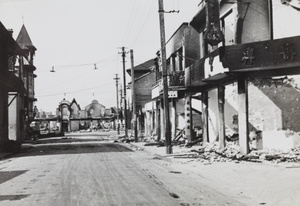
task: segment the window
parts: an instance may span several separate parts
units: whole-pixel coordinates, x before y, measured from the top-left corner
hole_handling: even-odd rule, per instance
[[[235,39],[236,22],[234,12],[233,13],[231,9],[230,11],[225,14],[221,19],[221,28],[223,33],[225,37],[225,45],[231,45],[236,44]]]

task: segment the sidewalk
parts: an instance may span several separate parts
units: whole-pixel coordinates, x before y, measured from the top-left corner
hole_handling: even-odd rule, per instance
[[[189,175],[194,174],[190,177],[196,178],[202,183],[213,189],[213,191],[219,192],[234,199],[244,203],[247,205],[262,205],[295,206],[300,205],[300,164],[279,164],[267,162],[258,163],[252,162],[228,160],[230,161],[206,161],[200,158],[199,155],[191,150],[196,150],[201,146],[194,146],[190,148],[186,148],[177,146],[173,146],[173,154],[166,154],[166,147],[148,146],[144,146],[146,142],[130,143],[136,150],[141,150],[149,154],[152,159],[156,159],[158,164],[168,164],[174,168],[174,173],[181,175]],[[164,163],[158,161],[164,161]]]
[[[10,153],[0,153],[0,160],[4,159],[5,158],[6,158],[12,154]]]

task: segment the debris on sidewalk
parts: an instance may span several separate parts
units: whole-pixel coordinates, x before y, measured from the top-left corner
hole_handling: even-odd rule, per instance
[[[165,143],[163,142],[148,142],[150,143],[145,143],[144,146],[165,146]]]
[[[240,152],[240,147],[237,141],[232,137],[233,141],[226,141],[226,145],[223,149],[219,148],[218,142],[210,143],[205,143],[204,146],[200,138],[192,142],[188,143],[181,138],[177,139],[176,145],[173,140],[172,145],[176,147],[184,149],[178,154],[169,154],[168,157],[176,158],[180,159],[197,159],[196,161],[202,162],[205,165],[209,165],[215,162],[230,162],[239,163],[242,161],[252,162],[257,163],[261,163],[265,162],[278,164],[281,163],[294,163],[298,165],[289,166],[289,168],[298,168],[300,165],[300,147],[292,149],[288,152],[284,152],[279,150],[269,149],[263,149],[259,150],[252,148],[252,151],[246,155],[242,155]],[[165,141],[158,140],[157,136],[149,136],[143,138],[144,147],[152,146],[161,147],[165,146]],[[127,143],[134,142],[134,138],[130,137],[126,138],[120,136],[118,141]],[[187,152],[186,149],[194,146],[198,149],[192,149]]]
[[[125,137],[127,136],[119,136],[117,141],[116,139],[115,142],[119,142],[126,143],[134,142],[135,141],[133,136]]]
[[[260,163],[265,162],[276,163],[276,164],[285,162],[288,163],[300,163],[300,147],[292,149],[288,154],[278,150],[270,150],[266,149],[262,150],[252,150],[249,154],[245,155],[240,154],[240,147],[232,142],[227,142],[226,148],[220,149],[217,143],[207,143],[196,150],[194,149],[188,153],[172,156],[175,158],[198,158],[201,163],[209,164],[215,162],[232,162],[239,163],[240,161],[244,161]]]
[[[169,171],[169,173],[180,174],[183,172],[177,171]]]

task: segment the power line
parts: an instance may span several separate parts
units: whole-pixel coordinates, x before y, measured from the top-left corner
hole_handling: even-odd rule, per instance
[[[132,48],[134,46],[137,40],[142,32],[143,31],[145,31],[144,28],[146,24],[146,20],[150,21],[148,20],[151,18],[148,18],[150,15],[152,11],[151,9],[148,9],[148,12],[145,16],[144,20],[142,21],[141,22],[139,28],[141,29],[139,29],[136,37],[132,44],[130,44]],[[147,8],[151,7],[150,6],[150,4],[146,6],[148,7]],[[155,1],[152,1],[152,5],[154,2]],[[151,1],[149,2],[151,3]]]
[[[137,10],[139,9],[135,10],[137,3],[136,5],[136,1],[135,0],[134,5],[132,8],[130,17],[127,23],[127,26],[126,26],[123,38],[123,42],[125,42],[125,40],[127,41],[128,34],[128,30],[130,31],[129,29],[131,21],[133,16],[137,16],[136,15],[137,12],[134,11],[139,11]],[[140,4],[140,2],[142,1],[138,0],[139,4]],[[133,19],[135,19],[134,17]]]
[[[50,71],[53,71],[58,68],[60,68],[60,70],[65,69],[72,67],[72,68],[77,67],[91,66],[91,67],[98,69],[97,66],[101,66],[99,67],[103,68],[101,67],[109,64],[117,60],[114,58],[118,55],[113,55],[111,56],[106,58],[93,63],[89,63],[75,64],[64,65],[52,66],[52,70]],[[103,64],[100,64],[101,63]]]
[[[74,94],[72,93],[77,93],[79,92],[88,90],[97,88],[101,86],[106,86],[111,84],[112,83],[108,83],[104,84],[98,85],[94,87],[88,88],[77,90],[66,92],[67,93],[71,94],[70,93]],[[58,93],[46,95],[36,95],[39,97],[43,97],[54,96],[62,94],[62,92],[60,92]]]

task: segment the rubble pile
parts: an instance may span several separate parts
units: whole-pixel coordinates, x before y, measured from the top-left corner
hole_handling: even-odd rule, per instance
[[[134,137],[130,136],[129,137],[121,136],[117,138],[119,139],[114,141],[117,142],[127,143],[134,142],[134,140],[135,142]]]
[[[231,162],[233,161],[237,163],[241,161],[259,162],[267,162],[279,164],[280,163],[300,163],[300,147],[294,148],[288,152],[284,152],[279,150],[268,149],[260,150],[252,150],[248,155],[243,155],[238,151],[240,151],[240,147],[234,143],[229,142],[224,149],[220,149],[217,143],[207,143],[196,150],[191,150],[191,152],[197,154],[197,158],[199,158],[201,162],[205,163],[222,162]]]
[[[191,150],[191,152],[197,153],[200,160],[201,163],[202,161],[205,165],[206,164],[214,162],[230,162],[236,160],[238,159],[236,158],[240,158],[239,151],[239,146],[234,144],[235,143],[230,143],[224,148],[223,149],[219,149],[219,147],[217,143],[206,143],[206,144],[200,147],[199,149],[195,150]]]
[[[255,150],[251,151],[250,155],[258,156],[260,160],[264,161],[268,161],[276,163],[291,162],[296,163],[300,163],[300,147],[296,147],[298,148],[294,148],[287,152],[284,152],[280,150],[269,149],[259,150]]]

